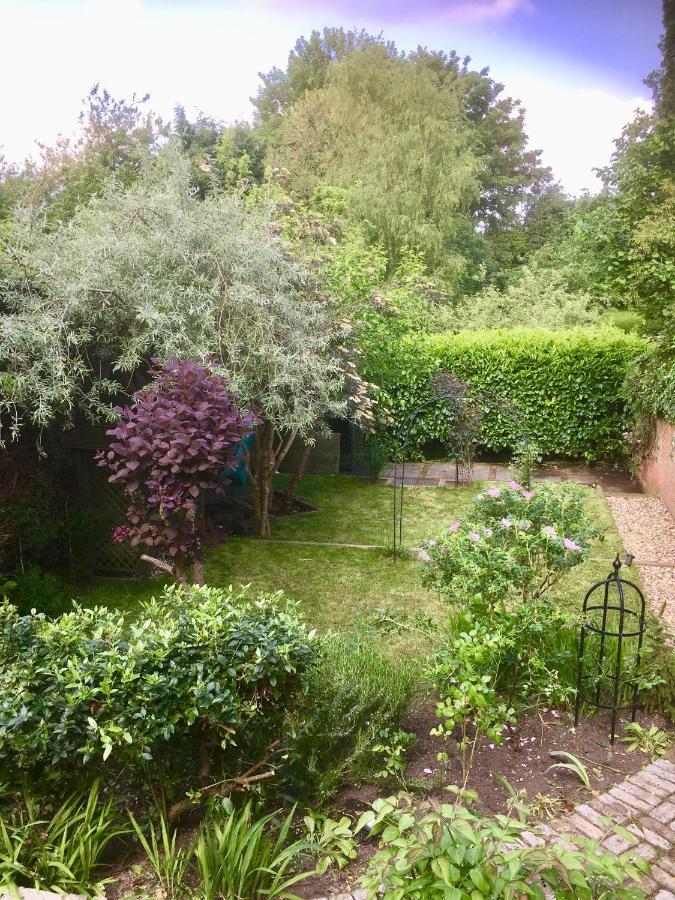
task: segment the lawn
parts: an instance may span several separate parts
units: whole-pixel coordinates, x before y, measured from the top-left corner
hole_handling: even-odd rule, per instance
[[[207,583],[214,585],[249,583],[262,590],[282,590],[299,602],[307,622],[320,629],[352,629],[376,608],[387,607],[409,612],[420,611],[435,618],[443,613],[440,599],[420,584],[420,565],[412,555],[394,562],[386,548],[390,544],[392,523],[392,488],[382,485],[369,485],[357,478],[307,476],[302,482],[300,496],[319,508],[315,511],[273,520],[271,541],[237,537],[208,553],[206,569]],[[418,546],[422,539],[437,533],[462,514],[471,497],[481,489],[480,483],[467,488],[406,488],[404,542],[409,548]],[[592,558],[569,572],[555,590],[562,604],[571,609],[579,609],[587,589],[611,570],[611,559],[623,549],[603,496],[588,488],[590,513],[607,530],[605,538],[593,548]],[[132,611],[141,600],[157,592],[164,582],[154,579],[143,582],[95,582],[77,596],[79,601],[88,605],[97,603]],[[379,549],[361,549],[334,544],[380,545]]]
[[[359,478],[346,476],[306,476],[301,483],[300,496],[319,509],[315,512],[275,519],[272,523],[272,537],[286,539],[388,546],[392,543],[393,515],[393,490],[390,486],[367,483]],[[460,516],[471,498],[483,486],[478,482],[468,487],[454,489],[440,488],[404,488],[404,545],[417,547],[423,539],[442,529]],[[278,486],[284,486],[286,479],[280,476]]]

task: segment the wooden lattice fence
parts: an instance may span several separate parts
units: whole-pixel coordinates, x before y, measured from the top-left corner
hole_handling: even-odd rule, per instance
[[[137,577],[143,573],[144,566],[140,559],[140,551],[126,543],[114,544],[111,535],[113,527],[125,523],[128,500],[120,488],[108,482],[106,471],[97,465],[95,459],[96,451],[105,448],[110,440],[105,433],[105,427],[85,427],[72,432],[68,437],[68,446],[75,469],[78,498],[90,513],[90,526],[88,557],[93,574],[121,577]]]

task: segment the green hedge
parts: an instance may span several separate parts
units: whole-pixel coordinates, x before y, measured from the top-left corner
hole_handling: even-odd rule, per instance
[[[546,455],[582,458],[590,462],[620,458],[626,452],[623,436],[629,425],[621,390],[627,370],[647,345],[643,338],[614,329],[591,331],[584,329],[557,332],[521,329],[509,331],[484,331],[407,337],[369,357],[367,376],[381,388],[379,393],[381,436],[392,453],[400,444],[405,420],[432,395],[429,380],[436,371],[447,371],[468,382],[486,398],[502,397],[516,407],[527,427],[530,439]],[[420,456],[425,445],[435,440],[443,441],[448,431],[448,410],[441,401],[426,407],[411,421],[408,457]],[[484,404],[482,447],[498,452],[515,448],[520,440],[517,427],[497,402]]]

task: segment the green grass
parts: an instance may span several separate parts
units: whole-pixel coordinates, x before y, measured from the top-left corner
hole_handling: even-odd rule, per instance
[[[602,495],[589,487],[587,491],[588,503],[588,514],[604,531],[604,536],[593,545],[589,559],[570,570],[557,585],[553,593],[563,607],[571,611],[580,611],[585,594],[594,583],[605,579],[612,570],[612,562],[618,553],[623,561],[624,550],[622,541],[614,523],[608,506]],[[639,574],[635,569],[622,571],[625,577],[640,585]]]
[[[421,586],[419,563],[411,557],[394,561],[384,550],[326,546],[322,544],[375,544],[386,546],[391,544],[392,488],[382,485],[369,485],[357,478],[307,476],[302,482],[300,496],[320,508],[313,512],[272,520],[272,541],[237,538],[211,551],[206,560],[206,580],[211,585],[250,584],[261,591],[283,589],[287,595],[298,600],[308,624],[319,629],[351,630],[374,609],[387,606],[411,613],[418,611],[435,618],[443,615],[443,603],[437,596]],[[404,544],[409,547],[418,546],[421,540],[437,533],[462,514],[470,499],[483,486],[476,484],[466,488],[406,488],[404,495]],[[605,539],[594,546],[591,559],[571,570],[558,584],[555,593],[562,605],[578,612],[588,587],[611,572],[611,560],[624,550],[603,496],[588,488],[589,513],[606,531]],[[142,600],[160,592],[165,580],[155,579],[142,582],[97,581],[80,591],[77,600],[86,605],[101,604],[132,612]],[[313,544],[292,544],[283,541],[307,541]]]
[[[441,615],[442,605],[437,596],[421,586],[419,564],[409,557],[395,561],[382,549],[368,550],[326,546],[321,543],[380,545],[385,548],[391,544],[392,520],[392,488],[382,485],[369,485],[358,478],[306,476],[301,485],[300,496],[319,508],[315,511],[272,520],[272,541],[237,538],[209,552],[206,563],[206,580],[211,585],[250,584],[260,590],[282,590],[299,601],[308,624],[319,629],[350,629],[377,607],[391,607],[410,612],[418,610],[435,617]],[[404,496],[404,544],[412,548],[459,517],[481,484],[465,488],[406,488]],[[141,601],[159,593],[166,580],[155,579],[142,582],[106,580],[93,582],[77,594],[77,601],[88,606],[98,604],[132,612]],[[315,544],[284,544],[283,540],[310,541]],[[277,486],[285,485],[282,476]]]
[[[315,512],[272,519],[272,537],[286,539],[389,546],[392,540],[393,520],[393,489],[385,485],[371,485],[357,478],[346,476],[306,476],[302,481],[299,493],[302,499],[320,508]],[[455,489],[405,487],[404,492],[404,545],[415,546],[459,517],[472,497],[480,490],[482,484],[476,483],[469,487]],[[286,479],[280,478],[277,486],[282,487]]]

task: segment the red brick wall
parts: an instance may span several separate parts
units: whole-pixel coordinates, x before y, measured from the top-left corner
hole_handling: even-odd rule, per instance
[[[650,456],[645,459],[639,474],[640,480],[645,490],[658,495],[675,518],[675,427],[660,420],[657,424],[657,437]]]

